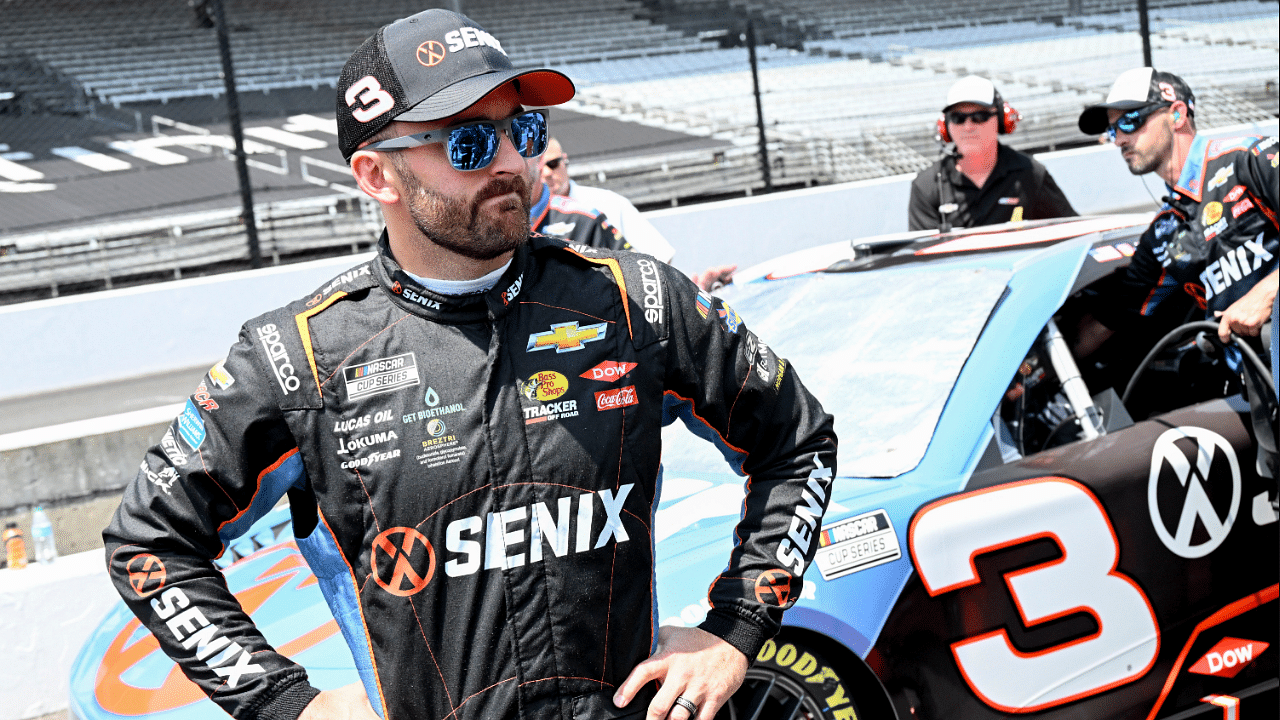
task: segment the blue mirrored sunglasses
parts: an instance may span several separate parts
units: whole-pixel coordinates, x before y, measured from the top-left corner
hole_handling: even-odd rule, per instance
[[[528,158],[537,157],[545,152],[549,136],[545,112],[536,110],[521,113],[502,120],[493,121],[489,120],[473,121],[376,142],[361,149],[379,151],[396,151],[436,143],[444,143],[451,166],[460,171],[480,170],[491,164],[497,153],[500,141],[500,133],[507,135],[521,156]]]
[[[1117,131],[1130,134],[1135,132],[1144,125],[1148,118],[1157,111],[1173,105],[1169,102],[1162,102],[1129,111],[1123,114],[1114,122],[1109,124],[1106,131],[1110,140],[1114,143]]]

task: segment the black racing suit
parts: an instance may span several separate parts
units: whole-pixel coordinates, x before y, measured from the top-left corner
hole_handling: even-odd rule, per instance
[[[331,281],[311,296],[246,323],[225,361],[214,367],[161,444],[150,450],[105,535],[111,578],[128,604],[193,680],[237,718],[295,718],[314,694],[302,668],[274,651],[245,616],[210,560],[288,492],[297,540],[349,645],[373,706],[382,717],[400,720],[633,717],[647,702],[615,715],[609,698],[626,676],[655,647],[657,617],[652,530],[660,489],[661,426],[677,418],[718,446],[735,471],[749,476],[742,514],[724,572],[710,583],[708,616],[701,626],[753,658],[800,592],[833,477],[836,450],[832,421],[785,363],[749,332],[731,308],[698,290],[679,272],[642,254],[604,251],[534,235],[490,292],[466,296],[440,296],[419,286],[392,260],[384,235],[378,256]],[[164,566],[164,584],[130,583],[129,569],[140,556]]]
[[[532,231],[590,247],[614,250],[632,250],[632,246],[602,212],[567,196],[553,195],[544,183],[541,198],[530,210],[530,226]]]
[[[1215,311],[1224,311],[1276,267],[1280,245],[1277,218],[1279,173],[1276,166],[1277,138],[1248,136],[1211,140],[1198,136],[1191,146],[1178,183],[1141,238],[1124,276],[1122,296],[1094,309],[1095,317],[1113,330],[1125,329],[1139,318],[1154,315],[1163,301],[1180,292],[1191,296],[1211,319]]]
[[[1163,303],[1180,294],[1190,295],[1210,320],[1246,294],[1256,284],[1276,270],[1280,253],[1280,225],[1277,221],[1280,189],[1277,137],[1244,136],[1211,140],[1198,136],[1191,145],[1178,182],[1140,241],[1118,289],[1119,298],[1109,293],[1096,299],[1092,311],[1098,320],[1113,330],[1133,331],[1145,320],[1159,313]],[[1261,462],[1266,466],[1276,462],[1276,406],[1257,369],[1242,361],[1238,349],[1229,345],[1225,356],[1232,369],[1242,371],[1250,399]]]

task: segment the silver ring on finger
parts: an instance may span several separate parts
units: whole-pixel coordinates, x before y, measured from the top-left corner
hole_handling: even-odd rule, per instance
[[[697,715],[698,707],[696,704],[687,699],[683,696],[677,696],[674,701],[675,705],[682,707],[688,711],[691,719]]]

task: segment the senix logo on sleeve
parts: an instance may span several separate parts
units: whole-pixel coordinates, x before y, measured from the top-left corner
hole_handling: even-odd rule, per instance
[[[419,380],[414,353],[411,352],[389,357],[381,358],[362,364],[344,368],[343,370],[348,399],[351,400],[393,391],[401,388],[419,385]]]

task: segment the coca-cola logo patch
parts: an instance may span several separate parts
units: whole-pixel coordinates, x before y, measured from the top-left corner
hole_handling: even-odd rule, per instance
[[[598,411],[617,409],[638,404],[635,385],[625,387],[595,392],[596,407]]]

